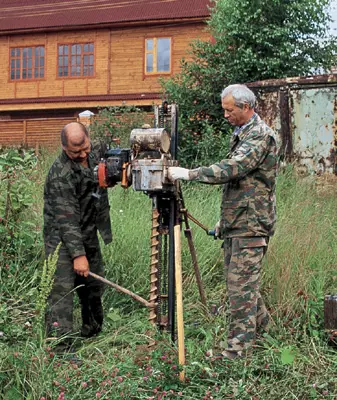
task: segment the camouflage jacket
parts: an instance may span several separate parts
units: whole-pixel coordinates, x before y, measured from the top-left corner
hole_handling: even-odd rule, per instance
[[[190,179],[210,184],[224,184],[221,208],[220,224],[223,237],[231,237],[272,236],[274,232],[274,226],[276,218],[275,184],[278,162],[278,152],[277,141],[274,133],[257,114],[249,122],[237,135],[233,135],[230,145],[230,151],[226,159],[207,167],[201,167],[189,172]]]
[[[55,248],[61,240],[72,258],[86,254],[85,248],[92,246],[97,246],[97,230],[99,231],[105,243],[110,243],[112,238],[108,197],[107,189],[99,188],[94,178],[94,169],[100,159],[104,154],[106,147],[102,142],[92,146],[88,159],[89,168],[83,168],[80,164],[72,161],[63,150],[50,169],[46,179],[44,191],[44,245]]]

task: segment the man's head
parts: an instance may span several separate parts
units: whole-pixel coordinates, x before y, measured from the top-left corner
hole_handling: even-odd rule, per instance
[[[76,162],[81,163],[85,163],[87,159],[90,152],[91,146],[88,132],[86,128],[83,124],[77,122],[73,122],[64,126],[61,132],[61,141],[62,147],[65,152],[69,158]]]
[[[256,98],[254,94],[247,86],[239,84],[235,84],[227,87],[222,91],[221,96],[222,102],[222,106],[224,110],[224,116],[232,126],[241,126],[248,122],[250,118],[254,115],[254,109]]]

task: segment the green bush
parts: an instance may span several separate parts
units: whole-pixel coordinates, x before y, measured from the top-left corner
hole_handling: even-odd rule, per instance
[[[139,128],[145,123],[153,125],[153,117],[146,112],[134,106],[114,106],[116,107],[100,108],[98,114],[90,124],[90,134],[93,139],[98,138],[103,138],[111,141],[114,139],[119,138],[121,147],[130,147],[129,139],[132,129]]]
[[[0,240],[2,247],[12,258],[24,251],[26,257],[37,249],[35,247],[40,235],[40,224],[36,223],[38,213],[34,206],[35,199],[37,195],[36,191],[33,185],[27,183],[34,181],[39,174],[38,167],[38,159],[32,150],[16,149],[9,148],[0,154],[0,184],[1,188],[0,193]],[[26,213],[30,213],[28,219]]]
[[[187,130],[181,130],[180,132],[181,136],[178,157],[182,166],[186,166],[190,168],[201,166],[208,166],[220,161],[225,158],[228,152],[229,142],[229,136],[219,131],[215,131],[205,120],[202,124],[202,134],[199,132],[190,132]]]

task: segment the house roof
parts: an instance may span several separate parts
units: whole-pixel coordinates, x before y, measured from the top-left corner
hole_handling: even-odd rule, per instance
[[[144,23],[148,21],[162,21],[180,19],[201,20],[209,16],[209,7],[211,0],[1,0],[0,7],[0,34],[28,31],[40,31],[71,28],[78,27],[99,26],[103,27],[131,23]]]

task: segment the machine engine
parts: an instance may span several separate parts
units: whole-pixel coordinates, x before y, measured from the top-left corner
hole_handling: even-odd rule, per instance
[[[148,128],[147,126],[140,129],[133,129],[130,136],[130,149],[115,148],[107,150],[104,159],[101,160],[95,172],[100,186],[106,188],[111,187],[120,182],[122,186],[126,188],[132,185],[133,189],[137,191],[142,191],[147,193],[172,191],[175,187],[167,178],[167,167],[178,165],[177,161],[172,159],[170,148],[171,139],[169,134],[165,128]]]

